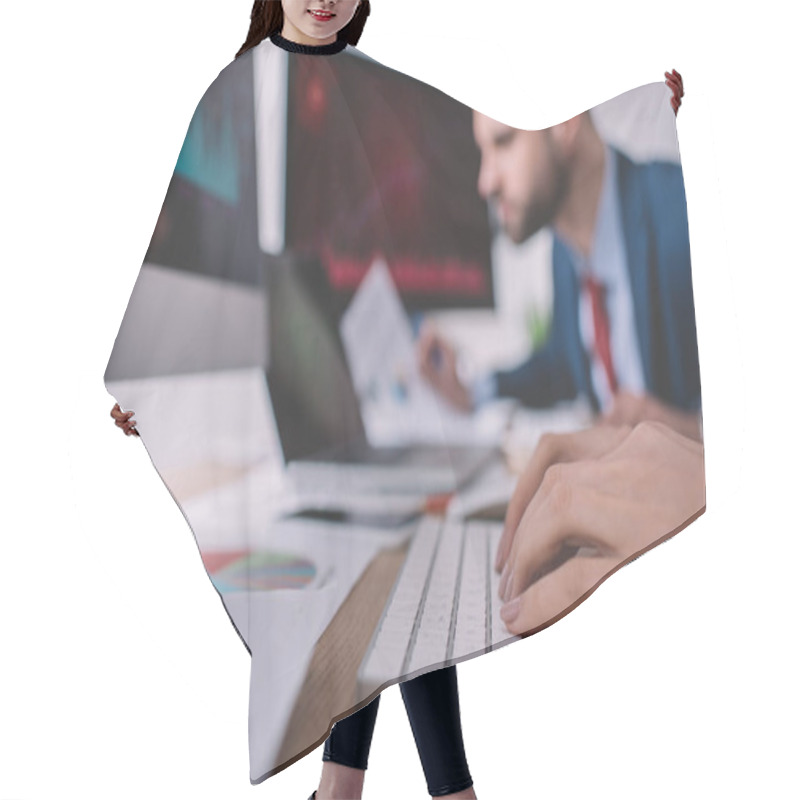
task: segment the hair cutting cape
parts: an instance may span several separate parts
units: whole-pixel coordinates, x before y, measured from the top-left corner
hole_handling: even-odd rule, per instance
[[[207,575],[252,659],[249,719],[251,782],[262,781],[322,743],[334,722],[360,708],[386,686],[496,649],[532,631],[510,633],[501,619],[495,558],[507,503],[543,432],[588,428],[610,404],[614,388],[647,395],[673,411],[700,414],[700,387],[685,197],[669,90],[660,82],[637,88],[587,111],[572,145],[564,145],[564,125],[541,131],[475,126],[478,113],[438,90],[374,61],[352,46],[327,55],[288,51],[267,39],[223,69],[196,107],[104,376],[107,389],[124,409],[134,409],[142,442],[195,536]],[[696,505],[671,504],[632,546],[606,555],[576,546],[526,581],[550,580],[549,606],[536,631],[564,615],[619,566],[681,529],[705,509],[703,468],[690,488]],[[552,223],[567,190],[591,171],[571,168],[603,158],[593,244],[583,251]],[[475,406],[468,413],[421,368],[421,326],[441,336],[429,359],[445,372],[448,343],[457,354],[459,383]],[[587,584],[574,580],[567,557],[605,565]],[[532,543],[544,528],[521,525],[516,535]],[[605,285],[605,295],[584,291],[590,273]]]

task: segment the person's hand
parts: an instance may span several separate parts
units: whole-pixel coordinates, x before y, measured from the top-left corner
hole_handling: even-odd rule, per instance
[[[498,573],[504,568],[519,524],[529,504],[539,489],[548,469],[553,465],[600,457],[619,445],[632,430],[632,426],[596,425],[588,429],[565,433],[545,433],[539,438],[536,448],[516,484],[505,515],[503,534],[498,544],[495,561],[495,569]]]
[[[673,95],[670,101],[676,117],[678,112],[684,92],[682,76],[674,69],[670,72],[665,72],[666,84],[672,91]]]
[[[452,345],[442,338],[430,322],[426,321],[422,325],[417,343],[417,353],[420,372],[435,389],[459,410],[467,412],[473,410],[472,400],[468,390],[463,384],[458,376],[456,366],[456,353]]]
[[[136,427],[136,420],[132,419],[134,411],[122,412],[118,403],[115,403],[110,413],[116,425],[124,431],[126,435],[133,435],[138,436],[140,435]]]
[[[700,417],[697,412],[689,412],[669,406],[650,394],[636,394],[626,391],[622,391],[615,394],[611,408],[601,416],[601,422],[616,425],[623,424],[633,426],[641,422],[648,421],[662,422],[682,434],[698,441],[702,440]]]
[[[529,635],[556,621],[582,602],[603,580],[627,562],[679,531],[705,510],[704,446],[661,423],[644,422],[631,429],[616,429],[606,428],[608,450],[601,455],[548,467],[519,521],[500,584],[500,594],[505,603],[500,614],[511,634]],[[596,428],[583,432],[597,445]]]

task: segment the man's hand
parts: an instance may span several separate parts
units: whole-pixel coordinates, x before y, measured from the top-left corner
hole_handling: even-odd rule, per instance
[[[610,425],[599,425],[588,429],[569,433],[547,433],[541,436],[536,448],[515,487],[506,512],[504,530],[498,546],[495,562],[495,570],[499,572],[505,566],[519,523],[529,504],[541,486],[546,471],[553,465],[600,457],[621,443],[633,428],[626,425],[614,427]]]
[[[420,372],[436,390],[458,409],[465,412],[473,410],[472,400],[468,391],[458,376],[456,366],[456,353],[452,346],[440,336],[433,326],[426,321],[422,326],[417,344],[417,353]]]
[[[671,72],[665,72],[666,84],[672,91],[673,95],[670,101],[676,117],[678,112],[684,92],[682,77],[674,68]]]
[[[611,409],[601,417],[601,422],[616,425],[627,425],[634,426],[641,422],[648,421],[662,422],[682,434],[697,441],[702,441],[699,413],[684,411],[665,404],[653,396],[648,394],[637,395],[626,391],[616,393]]]
[[[567,446],[551,440],[551,452],[594,451],[593,457],[554,464],[546,469],[517,526],[500,583],[500,595],[506,602],[500,613],[510,633],[528,635],[555,621],[585,599],[604,579],[623,564],[677,532],[705,509],[704,445],[681,435],[663,423],[644,422],[631,429],[608,429],[598,436],[597,429],[567,435],[575,437]],[[530,466],[534,483],[542,465],[533,457]],[[601,436],[607,436],[605,452],[601,453]]]

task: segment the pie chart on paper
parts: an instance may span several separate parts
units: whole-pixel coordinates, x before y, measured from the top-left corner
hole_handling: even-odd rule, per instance
[[[303,589],[311,583],[317,572],[314,563],[305,557],[273,550],[262,550],[253,552],[228,554],[218,553],[204,555],[203,559],[215,588],[221,593],[237,591],[267,591],[279,589]]]

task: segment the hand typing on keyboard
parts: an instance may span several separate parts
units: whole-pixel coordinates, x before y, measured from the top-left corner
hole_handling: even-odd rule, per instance
[[[620,566],[681,529],[705,509],[704,445],[658,422],[643,422],[634,427],[601,425],[575,433],[544,436],[521,477],[510,502],[503,536],[499,544],[495,566],[503,570],[498,587],[504,604],[499,612],[510,634],[530,634],[553,623],[583,600],[607,577]]]
[[[621,443],[632,429],[630,425],[597,425],[588,429],[567,433],[546,433],[540,437],[538,444],[526,467],[520,476],[508,505],[503,533],[496,553],[495,570],[500,572],[504,567],[520,522],[529,504],[540,488],[546,472],[554,465],[601,457]]]

